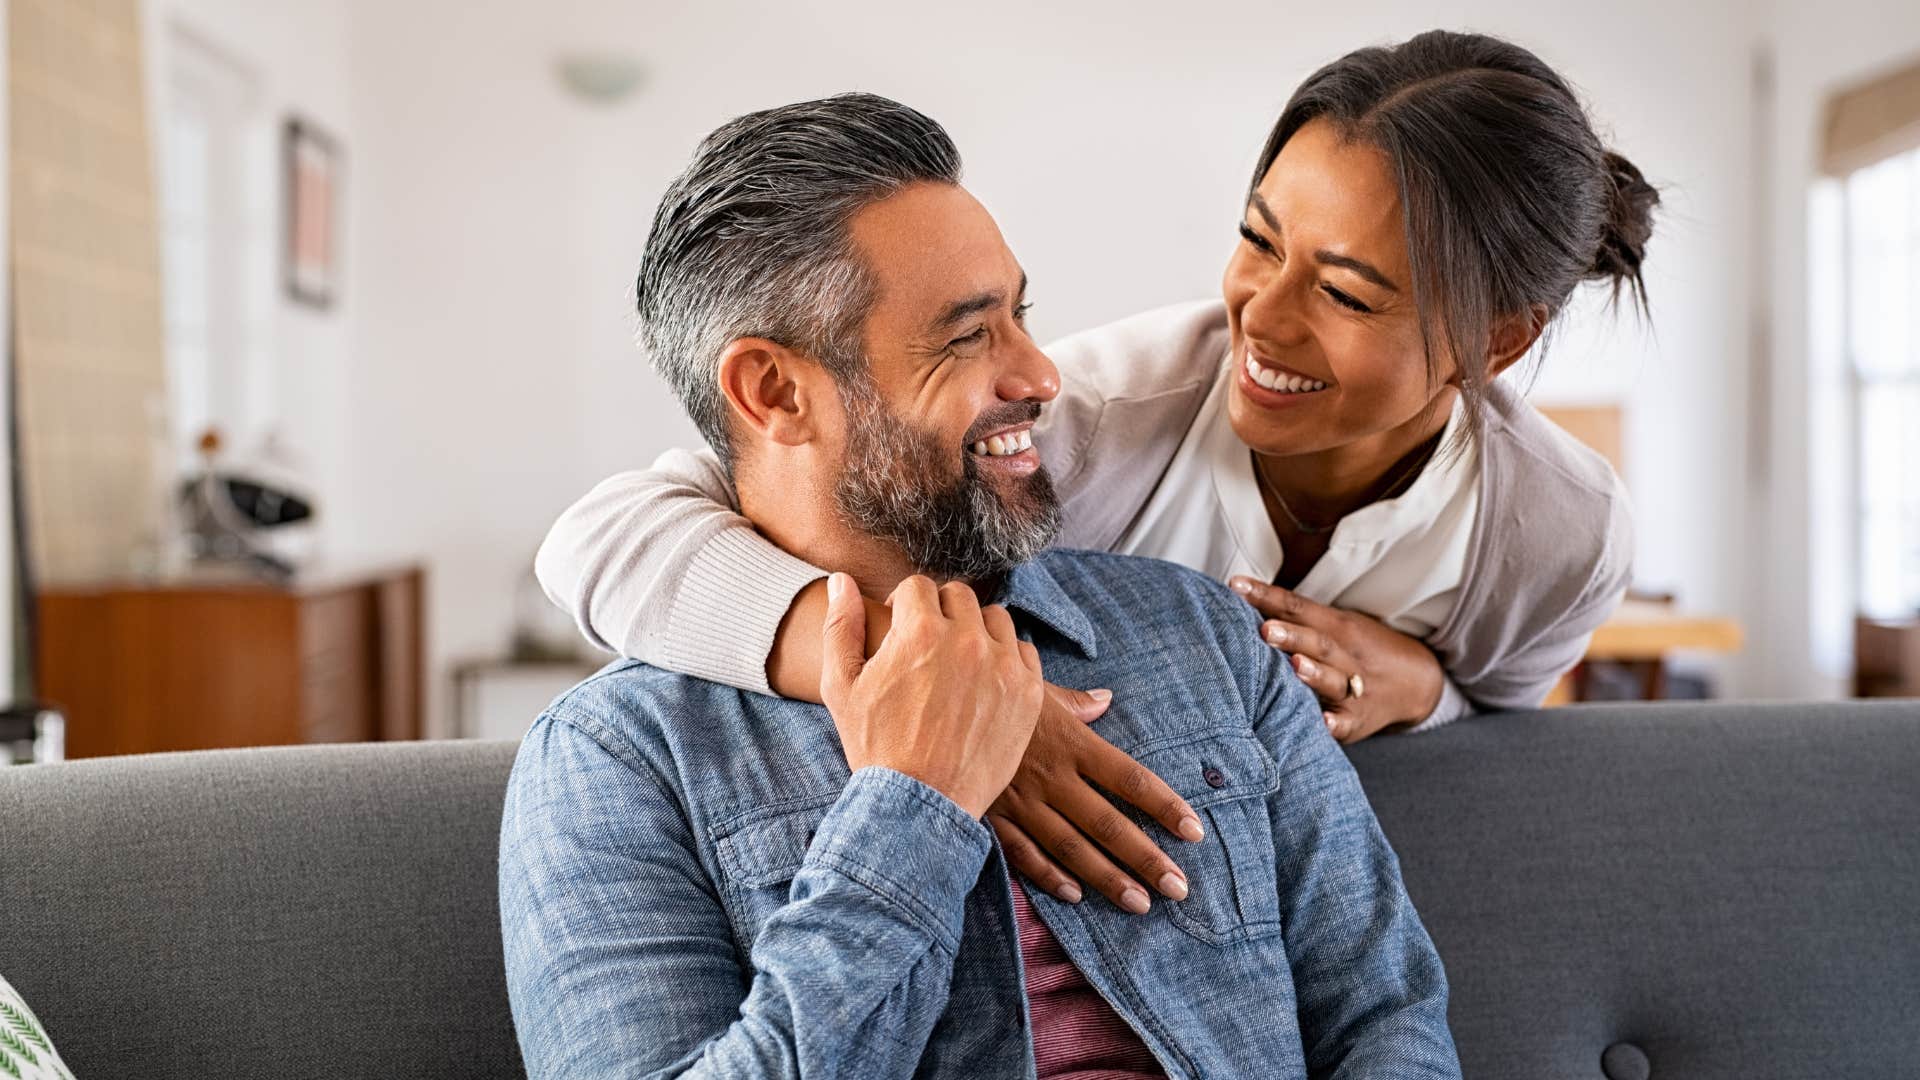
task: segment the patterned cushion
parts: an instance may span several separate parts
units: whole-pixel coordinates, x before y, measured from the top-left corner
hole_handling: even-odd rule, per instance
[[[15,1080],[74,1080],[36,1018],[22,998],[4,978],[0,978],[0,1076]]]

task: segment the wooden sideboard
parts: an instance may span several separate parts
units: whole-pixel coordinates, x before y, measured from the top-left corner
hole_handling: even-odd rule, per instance
[[[422,726],[424,571],[411,565],[359,571],[307,574],[285,585],[206,580],[45,589],[37,597],[38,643],[36,665],[38,695],[66,713],[67,755],[73,757],[232,747],[420,738]]]

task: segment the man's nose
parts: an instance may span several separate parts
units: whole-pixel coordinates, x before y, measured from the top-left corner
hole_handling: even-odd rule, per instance
[[[1003,400],[1048,402],[1057,396],[1060,390],[1058,369],[1042,350],[1022,333],[1015,356],[1010,357],[995,384],[996,395]]]

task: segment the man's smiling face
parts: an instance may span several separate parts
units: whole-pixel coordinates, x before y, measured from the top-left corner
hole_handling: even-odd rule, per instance
[[[860,529],[898,544],[918,570],[939,578],[972,580],[998,573],[1040,552],[1058,530],[1059,505],[1029,434],[1042,406],[1058,394],[1058,373],[1024,328],[1026,278],[985,207],[959,186],[919,182],[863,209],[850,223],[851,240],[876,290],[862,335],[867,359],[865,377],[844,380],[840,392],[847,409],[845,465],[836,493],[841,511]]]

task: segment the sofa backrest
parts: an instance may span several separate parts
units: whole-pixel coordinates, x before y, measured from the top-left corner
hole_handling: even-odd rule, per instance
[[[1593,707],[1474,719],[1430,735],[1373,739],[1352,753],[1452,981],[1452,1021],[1468,1077],[1521,1080],[1555,1077],[1825,1078],[1910,1075],[1920,1046],[1920,703],[1887,705]],[[504,993],[494,883],[497,825],[512,745],[457,742],[210,752],[0,769],[0,971],[32,1002],[77,1076],[514,1077],[521,1072]]]
[[[514,745],[441,741],[152,755],[0,769],[0,970],[33,1007],[76,1077],[340,1077],[485,1078],[523,1076],[506,1000],[495,882],[499,819]]]
[[[1920,702],[1896,704],[1599,706],[1480,718],[1428,735],[1369,740],[1351,755],[1403,867],[1403,879],[1448,969],[1453,1027],[1468,1078],[1535,1080],[1553,1077],[1685,1077],[1694,1080],[1787,1080],[1920,1075]]]

